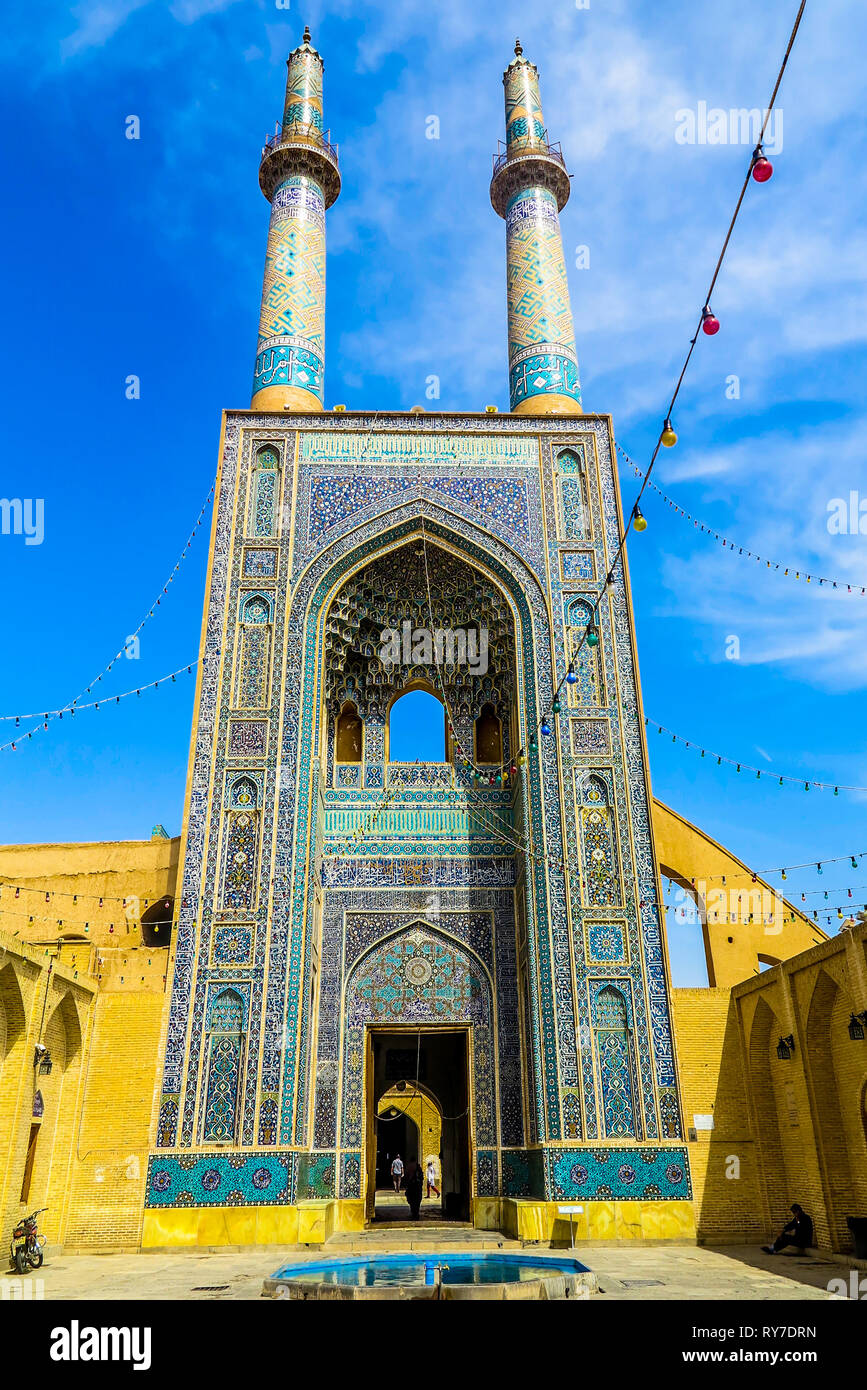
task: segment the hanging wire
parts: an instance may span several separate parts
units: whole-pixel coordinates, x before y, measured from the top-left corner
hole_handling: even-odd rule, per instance
[[[93,704],[82,705],[83,696],[92,692],[92,688],[108,674],[123,655],[129,642],[137,638],[148,620],[153,617],[175,576],[189,551],[193,540],[203,521],[207,508],[213,498],[217,480],[216,476],[210,486],[208,493],[176,563],[161,590],[132,633],[128,635],[123,646],[100,672],[69,702],[58,709],[41,713],[37,711],[19,714],[0,715],[0,721],[16,721],[16,726],[21,719],[37,719],[41,722],[22,734],[21,738],[29,738],[33,733],[46,729],[48,723],[66,713],[74,715],[77,709],[92,708]],[[14,746],[19,739],[0,745],[0,752]],[[141,688],[148,689],[158,685],[158,681]],[[160,679],[173,679],[177,673]]]
[[[816,580],[820,588],[827,585],[834,590],[852,595],[867,596],[867,586],[853,585],[845,581],[812,574],[803,567],[796,568],[794,564],[785,565],[762,556],[726,537],[685,510],[652,479],[649,485],[668,506],[683,518],[693,523],[694,528],[718,541],[732,553],[753,560],[775,572],[782,570],[784,577],[790,577],[810,583]],[[616,444],[616,450],[639,478],[645,476],[642,469],[620,445]]]

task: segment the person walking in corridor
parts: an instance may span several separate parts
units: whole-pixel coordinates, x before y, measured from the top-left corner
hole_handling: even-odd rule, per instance
[[[404,1165],[398,1152],[392,1162],[390,1170],[395,1193],[399,1193],[404,1173]]]

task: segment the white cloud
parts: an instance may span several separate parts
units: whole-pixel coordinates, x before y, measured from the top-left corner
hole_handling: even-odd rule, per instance
[[[75,8],[73,12],[78,22],[78,27],[61,41],[60,50],[62,59],[74,57],[90,49],[103,47],[123,26],[132,14],[150,4],[150,0],[92,0]]]

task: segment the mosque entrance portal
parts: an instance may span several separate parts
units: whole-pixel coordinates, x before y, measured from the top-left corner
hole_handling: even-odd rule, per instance
[[[367,1159],[366,1212],[368,1220],[405,1222],[412,1218],[406,1196],[406,1172],[414,1161],[420,1165],[425,1179],[420,1219],[469,1221],[470,1217],[471,1133],[469,1066],[469,1027],[423,1026],[419,1028],[368,1028],[367,1071]],[[390,1167],[398,1154],[404,1166],[404,1178],[397,1193]],[[432,1160],[435,1179],[429,1191],[427,1169]]]

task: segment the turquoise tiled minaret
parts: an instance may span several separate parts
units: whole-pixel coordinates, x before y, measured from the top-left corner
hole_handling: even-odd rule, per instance
[[[524,58],[520,42],[516,42],[514,58],[504,74],[506,125],[506,147],[496,158],[490,192],[493,207],[506,220],[510,406],[514,413],[551,414],[578,414],[582,409],[577,357],[558,213],[569,199],[570,183],[559,148],[549,144],[542,114],[537,68]]]
[[[302,44],[289,55],[285,103],[282,124],[263,151],[258,182],[272,206],[267,249],[252,400],[252,409],[263,411],[290,409],[307,413],[323,410],[325,294],[325,210],[332,205],[341,191],[336,149],[323,132],[323,60],[311,43],[309,30],[305,28]]]

